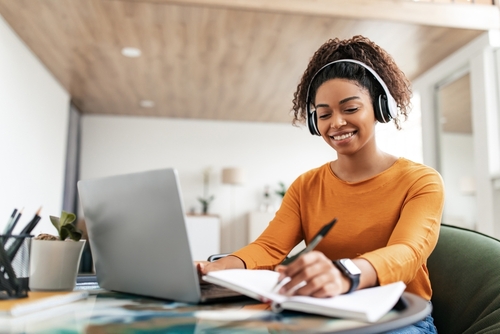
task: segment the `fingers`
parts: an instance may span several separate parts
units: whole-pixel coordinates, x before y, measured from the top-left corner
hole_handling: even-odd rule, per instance
[[[338,269],[332,263],[326,256],[320,252],[314,251],[303,255],[287,266],[279,266],[275,268],[280,274],[280,281],[285,277],[290,277],[290,281],[284,285],[279,292],[283,294],[294,295],[304,295],[318,297],[331,297],[342,293],[345,288],[345,279]]]
[[[325,257],[321,252],[315,251],[310,252],[301,256],[291,263],[286,266],[281,265],[276,267],[276,271],[278,271],[282,277],[290,277],[294,283],[299,279],[304,279],[312,275],[316,274],[317,271],[324,267],[328,268],[333,267],[330,260]]]
[[[302,287],[294,291],[294,295],[298,295],[311,296],[320,298],[331,297],[341,294],[343,285],[341,278],[337,279],[333,279],[331,275],[326,274],[317,276],[308,282]]]
[[[211,271],[220,270],[225,268],[218,268],[210,262],[206,261],[195,261],[196,269],[197,267],[198,276],[200,277],[206,274]]]
[[[197,268],[198,276],[199,280],[201,284],[207,284],[207,282],[202,279],[202,276],[207,274],[208,272],[213,271],[221,270],[225,269],[225,267],[215,261],[216,262],[200,261],[196,261],[195,264]]]
[[[227,269],[232,267],[227,265],[227,261],[219,260],[213,262],[203,261],[199,261],[195,262],[198,272],[203,275],[206,274],[211,271],[215,271]]]
[[[278,281],[282,281],[285,277],[287,277],[286,271],[287,267],[282,265],[277,265],[279,266],[275,267],[275,272],[276,270],[279,274],[280,273],[278,280]]]
[[[196,261],[194,262],[196,266],[199,275],[204,275],[211,271],[215,271],[227,269],[245,269],[245,263],[240,259],[238,257],[230,255],[217,260],[213,262],[205,261]]]
[[[203,275],[207,274],[208,272],[213,271],[222,270],[226,268],[221,264],[216,261],[214,262],[210,262],[204,261],[202,262],[197,263],[198,272]]]
[[[200,265],[204,265],[208,263],[208,261],[194,261],[194,263],[198,268],[199,266]]]
[[[194,263],[197,269],[198,273],[205,273],[204,270],[205,267],[208,262],[206,261],[194,261]]]

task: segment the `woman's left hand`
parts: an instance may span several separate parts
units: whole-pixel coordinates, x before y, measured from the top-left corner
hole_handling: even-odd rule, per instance
[[[277,266],[276,269],[280,274],[279,281],[288,276],[291,280],[278,291],[282,294],[311,296],[316,297],[332,297],[347,292],[350,287],[350,282],[324,254],[318,251],[312,251],[299,257],[294,261],[286,266],[282,265]],[[302,282],[306,282],[302,287],[294,288]]]

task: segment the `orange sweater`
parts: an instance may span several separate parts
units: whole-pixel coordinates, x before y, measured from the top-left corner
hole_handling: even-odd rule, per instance
[[[437,242],[444,200],[443,182],[439,174],[431,168],[400,157],[389,169],[369,179],[359,182],[346,182],[341,180],[331,171],[329,163],[305,173],[298,177],[289,188],[276,215],[267,228],[256,241],[232,254],[243,260],[248,269],[272,269],[284,259],[291,249],[303,239],[307,242],[319,231],[322,226],[337,216],[338,222],[315,249],[322,252],[330,259],[351,258],[364,258],[372,264],[377,273],[379,284],[382,285],[401,280],[407,284],[407,290],[429,300],[432,294],[426,263]]]

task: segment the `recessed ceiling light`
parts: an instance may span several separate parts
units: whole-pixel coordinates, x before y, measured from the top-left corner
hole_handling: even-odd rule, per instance
[[[140,106],[144,108],[151,108],[155,106],[155,105],[154,101],[150,100],[141,100],[139,103]]]
[[[134,58],[139,57],[141,54],[141,50],[137,48],[133,47],[126,47],[121,50],[122,55],[127,57]]]

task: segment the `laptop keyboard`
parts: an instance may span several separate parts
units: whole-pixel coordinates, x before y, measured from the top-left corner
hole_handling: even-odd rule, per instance
[[[230,299],[241,298],[246,297],[240,293],[224,287],[215,284],[209,283],[205,283],[200,284],[200,288],[202,299],[206,301]],[[90,293],[93,290],[100,290],[97,280],[96,275],[78,275],[75,290],[89,290]]]
[[[200,284],[200,288],[202,297],[211,299],[214,298],[218,298],[233,297],[240,296],[242,295],[238,292],[222,287],[221,286],[209,283],[202,283],[204,284]]]

